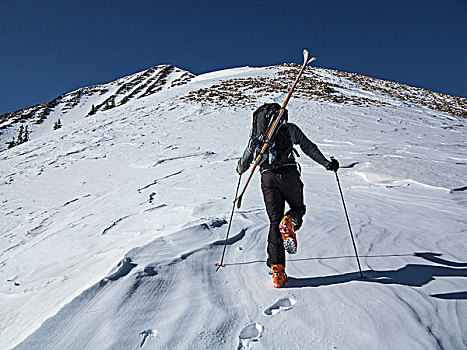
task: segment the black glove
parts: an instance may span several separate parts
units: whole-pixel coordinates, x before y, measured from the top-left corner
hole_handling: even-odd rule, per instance
[[[330,163],[326,166],[326,170],[331,171],[337,172],[337,171],[339,168],[339,163],[336,159],[332,158]]]
[[[238,175],[242,175],[243,172],[241,171],[242,169],[240,167],[240,163],[241,159],[239,159],[237,163],[236,170],[236,171]]]

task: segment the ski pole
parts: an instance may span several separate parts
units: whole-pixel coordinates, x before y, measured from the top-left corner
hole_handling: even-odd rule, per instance
[[[217,267],[216,272],[222,267],[226,267],[223,264],[224,257],[228,240],[230,230],[233,217],[235,209],[236,204],[235,200],[234,200],[231,214],[227,232],[221,260],[219,264],[216,264]],[[235,198],[237,198],[237,196],[241,182],[241,178],[242,176],[240,173],[239,177],[238,184],[236,189]]]
[[[357,251],[356,245],[352,231],[349,218],[346,207],[339,179],[337,172],[335,170],[335,174],[338,185],[339,190],[343,205],[345,214],[347,221],[354,249],[359,269],[360,273],[360,278],[364,279],[365,277],[363,276],[361,268]]]

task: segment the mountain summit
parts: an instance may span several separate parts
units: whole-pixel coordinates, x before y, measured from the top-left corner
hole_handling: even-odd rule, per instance
[[[289,64],[269,67],[243,67],[195,75],[172,66],[158,66],[113,82],[66,93],[50,102],[1,116],[2,145],[16,137],[20,125],[28,126],[31,140],[0,152],[0,349],[365,349],[462,349],[467,347],[466,244],[466,100],[400,84],[322,68],[307,68],[288,106],[289,121],[300,126],[326,156],[335,156],[341,164],[339,175],[365,278],[360,279],[335,177],[303,154],[299,159],[307,212],[297,238],[300,249],[288,262],[286,289],[274,290],[265,264],[268,222],[257,174],[253,177],[240,209],[234,216],[225,254],[224,268],[217,272],[237,183],[236,164],[249,140],[253,110],[265,102],[283,102],[298,68]]]
[[[188,83],[195,75],[170,65],[159,65],[109,83],[87,87],[63,94],[48,102],[13,112],[0,115],[0,132],[2,144],[7,142],[15,126],[21,123],[28,124],[33,134],[37,131],[40,135],[45,132],[40,125],[45,124],[50,127],[50,122],[60,119],[66,124],[80,118],[92,115],[99,112],[122,106],[135,99],[146,97],[164,90]]]
[[[42,123],[50,130],[50,124],[59,119],[66,124],[82,117],[90,116],[101,111],[123,106],[133,100],[149,96],[171,88],[187,84],[196,76],[191,73],[170,65],[160,65],[119,79],[109,83],[87,87],[63,94],[48,102],[9,113],[0,115],[0,150],[5,148],[11,138],[16,136],[20,124],[28,125],[33,138],[43,134]],[[351,104],[359,106],[377,105],[381,106],[416,105],[424,106],[432,110],[445,112],[454,116],[467,117],[467,99],[413,87],[404,84],[376,79],[358,74],[320,68],[308,67],[296,92],[297,96],[325,102]],[[184,98],[187,101],[196,101],[200,103],[220,107],[234,106],[241,107],[259,102],[259,97],[278,92],[286,93],[299,67],[294,64],[284,64],[281,66],[269,67],[275,74],[228,79],[213,85],[191,90]]]

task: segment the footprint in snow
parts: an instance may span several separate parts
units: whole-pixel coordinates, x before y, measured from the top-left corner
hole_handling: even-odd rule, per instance
[[[157,331],[155,330],[149,329],[141,332],[139,334],[142,338],[142,340],[140,344],[140,348],[144,346],[146,342],[149,337],[154,337],[157,333]]]
[[[261,336],[264,329],[265,328],[261,325],[257,323],[253,323],[248,325],[240,332],[239,337],[239,345],[237,349],[238,350],[246,350],[250,349],[250,344],[254,342],[257,342]]]
[[[292,309],[296,301],[294,298],[290,297],[286,297],[278,300],[271,306],[264,310],[264,314],[270,316],[275,315],[281,312],[282,311],[286,311]]]

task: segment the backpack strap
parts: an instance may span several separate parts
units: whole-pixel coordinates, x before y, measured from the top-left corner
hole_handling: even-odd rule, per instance
[[[292,146],[292,151],[297,157],[298,159],[300,156],[300,155],[298,151],[293,147]]]

